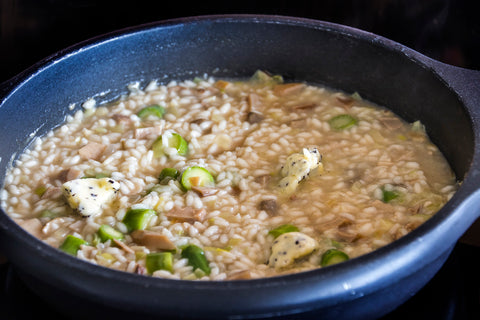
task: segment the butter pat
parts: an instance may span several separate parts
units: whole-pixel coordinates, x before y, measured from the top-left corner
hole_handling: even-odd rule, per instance
[[[286,267],[294,263],[296,259],[303,257],[313,252],[318,246],[316,241],[312,238],[300,232],[288,232],[277,237],[273,243],[271,255],[269,259],[269,266],[279,269]]]
[[[310,148],[303,148],[302,153],[295,153],[289,156],[281,170],[281,175],[283,176],[278,185],[283,193],[290,194],[294,192],[301,181],[306,179],[313,170],[319,167],[323,167],[321,161],[322,157],[317,148],[315,146]]]
[[[64,196],[71,208],[78,211],[83,216],[95,216],[101,214],[106,206],[115,198],[117,192],[120,188],[120,184],[116,181],[110,178],[102,178],[98,179],[94,178],[87,178],[83,179],[76,179],[65,182],[62,189]]]

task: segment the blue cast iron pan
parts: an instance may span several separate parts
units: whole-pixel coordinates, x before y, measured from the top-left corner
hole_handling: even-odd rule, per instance
[[[47,302],[70,317],[81,319],[168,318],[286,318],[313,315],[318,319],[375,319],[391,311],[407,300],[428,282],[444,263],[458,239],[478,217],[480,212],[480,160],[479,156],[480,94],[480,72],[453,67],[428,58],[406,47],[377,35],[341,25],[294,17],[250,15],[222,15],[183,18],[139,26],[100,36],[61,51],[45,59],[0,86],[0,185],[4,183],[5,171],[33,138],[44,134],[64,121],[66,115],[75,112],[67,107],[74,102],[78,106],[88,98],[94,97],[101,102],[111,101],[125,93],[128,83],[140,80],[143,85],[154,79],[164,82],[174,79],[189,79],[206,74],[218,77],[245,77],[260,69],[283,75],[287,80],[321,84],[348,92],[359,92],[361,96],[389,108],[408,121],[420,120],[424,124],[431,139],[442,151],[462,184],[455,196],[432,218],[413,232],[374,252],[338,265],[303,273],[266,279],[217,282],[197,282],[159,279],[107,269],[78,260],[35,239],[13,222],[4,211],[0,212],[0,250],[6,255],[27,285]]]

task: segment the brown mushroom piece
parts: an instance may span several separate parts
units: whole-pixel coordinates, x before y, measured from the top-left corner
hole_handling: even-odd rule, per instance
[[[307,119],[303,118],[299,119],[295,119],[288,122],[287,123],[290,127],[295,128],[304,128],[307,124]]]
[[[340,227],[344,227],[350,224],[353,224],[351,220],[344,217],[338,216],[334,217],[334,218],[324,222],[318,225],[317,230],[321,231],[319,232],[323,232],[327,230]]]
[[[128,124],[132,122],[130,116],[121,114],[114,114],[113,116],[112,114],[112,119],[116,121],[118,123],[128,123]]]
[[[359,235],[357,233],[353,233],[349,231],[339,229],[337,232],[337,240],[342,241],[344,241],[350,243],[354,242],[359,239]]]
[[[42,234],[42,229],[43,225],[42,224],[38,218],[31,218],[33,219],[29,219],[18,222],[19,225],[31,234],[36,237],[41,238]]]
[[[338,240],[345,241],[350,243],[354,242],[360,238],[359,234],[349,228],[353,225],[353,221],[347,220],[346,221],[338,225],[338,229],[336,233],[337,237]]]
[[[260,98],[257,94],[251,93],[248,96],[248,102],[250,109],[250,110],[254,110],[259,107],[261,106],[261,102]]]
[[[247,280],[252,278],[251,273],[249,270],[242,270],[233,273],[226,278],[229,280]]]
[[[58,187],[47,187],[45,191],[41,196],[40,198],[43,199],[57,199],[61,197],[62,195],[62,188]]]
[[[134,132],[134,137],[137,139],[143,139],[152,137],[160,135],[162,132],[162,127],[158,126],[153,126],[155,127],[150,127],[136,128]]]
[[[105,145],[98,143],[94,142],[90,142],[78,150],[79,154],[82,158],[87,159],[97,160],[98,161],[102,155],[106,147]]]
[[[255,124],[261,122],[264,118],[264,116],[260,113],[253,111],[252,111],[247,114],[247,122],[249,122],[251,124]]]
[[[130,234],[135,243],[142,245],[146,247],[151,250],[174,250],[176,247],[174,243],[166,236],[160,233],[148,230],[135,230]]]
[[[193,186],[190,188],[202,197],[206,197],[208,196],[215,195],[217,192],[218,194],[218,189],[209,187],[205,187]]]
[[[202,123],[209,120],[201,118],[200,118],[196,119],[195,119],[189,122],[192,124],[200,125]]]
[[[112,240],[118,247],[122,249],[126,252],[132,254],[133,254],[136,252],[127,245],[123,242],[117,239],[112,239]]]
[[[341,102],[344,106],[349,106],[353,103],[354,99],[351,97],[343,95],[338,95],[335,97],[337,101]]]
[[[63,183],[72,180],[76,179],[81,176],[81,171],[76,169],[70,168],[68,169],[63,170],[58,174],[57,179],[59,180]]]
[[[145,267],[139,264],[136,264],[135,268],[134,273],[142,275],[146,275],[147,273],[147,271]]]
[[[307,110],[312,109],[318,106],[314,103],[304,103],[306,104],[296,105],[291,108],[295,111],[300,110]]]
[[[187,222],[192,223],[196,221],[203,221],[206,215],[206,210],[202,208],[203,209],[197,209],[190,207],[186,207],[182,208],[174,207],[174,208],[167,212],[165,214],[166,217],[177,220],[181,222]]]
[[[273,90],[276,95],[281,96],[292,94],[298,92],[304,88],[304,84],[300,83],[288,83],[286,84],[279,84],[274,87]]]
[[[261,201],[258,206],[258,209],[263,210],[269,215],[272,216],[276,216],[278,213],[278,205],[276,200],[272,199],[267,199]]]
[[[269,183],[271,179],[271,175],[265,174],[266,175],[262,175],[255,177],[254,182],[255,182],[263,186],[265,186]]]
[[[392,130],[396,130],[402,127],[403,125],[400,119],[392,117],[382,117],[384,118],[380,118],[379,120],[382,124],[384,126],[389,130],[394,131]]]

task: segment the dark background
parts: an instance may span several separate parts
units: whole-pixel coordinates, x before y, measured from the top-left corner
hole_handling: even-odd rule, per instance
[[[234,0],[212,1],[207,0],[190,3],[184,1],[138,0],[0,0],[0,82],[8,79],[39,60],[61,49],[91,37],[122,28],[164,19],[196,15],[234,13],[247,14],[253,13],[298,16],[329,21],[363,29],[394,40],[440,61],[459,66],[474,69],[480,69],[480,32],[479,13],[480,3],[476,0],[376,0],[368,1],[342,0],[292,1],[280,0],[272,1]]]
[[[0,0],[0,83],[14,76],[35,63],[59,50],[95,36],[123,28],[165,19],[208,14],[270,14],[294,16],[323,20],[359,28],[394,40],[439,61],[465,68],[480,70],[480,0],[382,0],[362,1],[349,0],[285,1],[257,1],[247,0],[199,1],[188,3],[184,1],[140,0]],[[426,287],[400,308],[381,320],[445,319],[460,320],[480,319],[480,220],[460,241],[445,265]],[[7,261],[0,261],[0,319],[30,319],[44,316],[56,319],[63,319],[55,310],[46,305],[23,284]]]

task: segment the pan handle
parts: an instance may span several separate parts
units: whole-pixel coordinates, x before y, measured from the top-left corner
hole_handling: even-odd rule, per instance
[[[431,66],[436,72],[454,91],[458,93],[460,98],[471,113],[476,126],[480,128],[480,70],[475,70],[458,67],[443,63],[438,61],[432,60]]]
[[[430,65],[452,90],[457,93],[459,97],[466,107],[471,117],[475,131],[480,130],[480,70],[475,70],[467,69],[450,65],[434,60],[430,60]],[[471,216],[477,219],[480,218],[480,210],[477,205],[480,198],[480,136],[477,135],[474,137],[476,145],[469,175],[469,181],[464,181],[464,187],[468,189],[471,194],[469,198],[474,200],[469,202],[477,204],[471,207]]]

